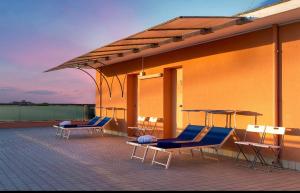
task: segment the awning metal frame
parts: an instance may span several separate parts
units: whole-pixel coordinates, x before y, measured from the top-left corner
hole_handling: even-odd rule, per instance
[[[94,66],[90,65],[87,63],[82,63],[78,65],[77,69],[82,70],[81,66],[87,66],[97,71],[104,80],[107,86],[109,91],[109,96],[111,100],[112,96],[112,89],[114,78],[115,76],[119,84],[121,91],[121,96],[123,99],[124,95],[125,86],[125,82],[127,75],[127,73],[124,78],[123,83],[121,81],[118,75],[115,73],[112,79],[110,85],[107,78],[103,72],[102,73],[101,68],[95,68]],[[101,62],[100,62],[98,63],[100,63],[104,66],[107,65]],[[97,82],[94,79],[95,83]],[[97,87],[99,87],[98,85],[97,83]],[[89,76],[91,76],[90,73]],[[85,73],[87,73],[86,71]],[[100,95],[100,92],[99,93]]]

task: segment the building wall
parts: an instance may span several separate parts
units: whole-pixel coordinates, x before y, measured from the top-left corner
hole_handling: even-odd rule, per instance
[[[285,137],[285,148],[283,152],[283,157],[288,160],[300,160],[299,150],[300,146],[299,139],[300,131],[299,133],[300,123],[299,115],[300,105],[300,100],[299,102],[300,94],[300,66],[299,64],[300,60],[300,56],[299,52],[300,48],[300,23],[295,23],[280,28],[282,51],[282,90],[283,90],[282,94],[283,100],[282,99],[283,119],[283,126],[287,127],[288,129],[287,135]]]
[[[168,103],[168,76],[166,72],[168,68],[183,67],[183,109],[231,109],[255,111],[263,114],[258,120],[258,124],[264,124],[273,125],[276,123],[275,110],[276,99],[275,90],[275,75],[273,33],[272,28],[262,30],[226,39],[182,49],[154,56],[148,57],[144,59],[144,66],[146,74],[161,73],[166,73],[163,78],[159,78],[139,81],[139,114],[147,116],[157,116],[163,119],[164,137],[169,137],[171,125],[168,119],[170,114]],[[300,68],[297,64],[299,55],[297,52],[300,45],[300,33],[299,35],[300,23],[280,27],[280,39],[282,43],[283,89],[283,126],[291,128],[296,128],[286,137],[285,150],[281,158],[296,161],[300,161],[300,156],[295,155],[300,153],[298,141],[299,137],[297,133],[300,123],[297,112],[300,103],[297,101],[300,87],[297,83]],[[108,76],[113,76],[114,73],[121,74],[131,74],[141,72],[141,59],[136,59],[103,68],[104,73]],[[127,103],[126,98],[120,99],[120,89],[117,88],[116,80],[113,85],[113,95],[112,100],[108,100],[105,86],[103,85],[102,106],[109,106],[126,107]],[[238,134],[241,138],[248,123],[254,123],[254,118],[238,116],[237,119]],[[190,115],[190,122],[194,124],[203,124],[204,115],[199,113]],[[214,125],[225,126],[225,116],[214,116]],[[111,129],[126,132],[126,119],[120,127],[112,127]],[[232,139],[226,143],[226,149],[235,150]],[[184,125],[188,124],[187,115],[183,113],[184,117]]]

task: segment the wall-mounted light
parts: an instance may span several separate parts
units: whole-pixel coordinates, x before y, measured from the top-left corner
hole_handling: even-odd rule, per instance
[[[157,74],[144,75],[140,75],[139,74],[138,79],[144,80],[145,79],[158,78],[163,76],[163,74],[161,73],[155,73]]]

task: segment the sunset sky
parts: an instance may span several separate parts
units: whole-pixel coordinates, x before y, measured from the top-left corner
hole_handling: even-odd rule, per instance
[[[44,73],[42,72],[68,60],[111,42],[125,37],[178,16],[230,16],[277,0],[151,0],[0,0],[0,103],[15,101],[26,100],[38,103],[42,102],[55,103],[94,103],[95,93],[95,87],[91,79],[81,72],[73,69]]]

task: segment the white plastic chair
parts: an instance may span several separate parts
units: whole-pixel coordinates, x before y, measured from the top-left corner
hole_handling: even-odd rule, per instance
[[[272,162],[270,166],[278,166],[282,168],[282,165],[279,159],[279,155],[282,148],[284,139],[285,131],[286,130],[285,127],[278,127],[270,126],[266,126],[264,140],[266,137],[266,135],[272,135],[273,139],[273,144],[261,143],[255,143],[251,144],[251,145],[255,151],[256,155],[254,161],[253,159],[252,167],[255,167],[256,161],[258,158],[262,163],[264,165],[269,165],[266,161],[264,157],[261,152],[262,152],[263,149],[268,150],[270,150],[273,154],[273,158]],[[280,137],[279,141],[277,141],[277,136],[281,136]]]
[[[137,121],[137,123],[135,127],[127,127],[129,128],[133,130],[134,130],[135,137],[136,136],[141,136],[143,134],[145,125],[146,117],[144,116],[138,116]]]
[[[259,144],[263,143],[264,138],[265,126],[259,125],[248,125],[246,129],[246,131],[244,137],[242,141],[238,141],[234,142],[237,146],[239,150],[238,155],[237,153],[236,161],[238,160],[240,155],[242,154],[246,160],[247,161],[250,163],[251,163],[250,159],[247,157],[243,149],[244,146],[252,147],[249,145],[254,144]],[[248,137],[248,133],[255,133],[259,135],[259,136],[257,141],[252,140],[248,140],[247,135]]]
[[[153,135],[157,129],[157,125],[158,119],[157,117],[150,117],[148,121],[148,123],[149,124],[145,125],[144,130],[144,134],[143,132],[144,136],[146,134]]]

